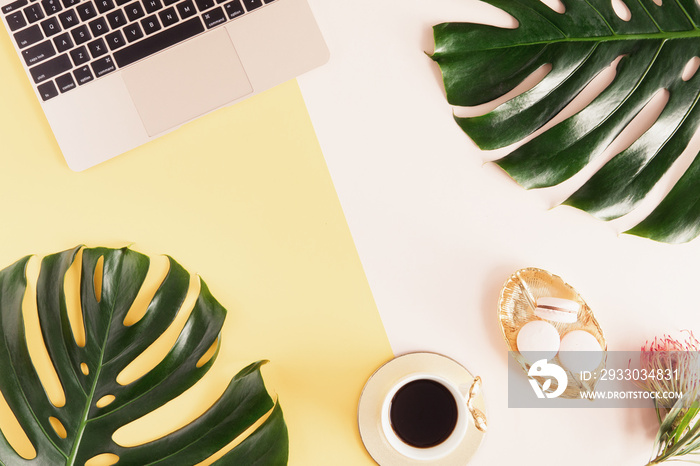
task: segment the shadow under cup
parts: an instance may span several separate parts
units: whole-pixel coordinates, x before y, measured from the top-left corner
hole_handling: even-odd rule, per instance
[[[440,377],[433,375],[420,373],[406,377],[393,386],[385,398],[382,408],[381,419],[382,429],[388,442],[396,451],[409,458],[417,460],[434,460],[444,457],[456,449],[464,437],[467,429],[469,414],[466,406],[465,395],[460,392],[459,387]]]

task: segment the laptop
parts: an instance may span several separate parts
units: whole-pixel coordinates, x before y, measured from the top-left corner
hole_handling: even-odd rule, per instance
[[[69,167],[75,171],[81,171],[143,144],[211,111],[230,105],[295,77],[326,62],[329,52],[306,0],[0,0],[0,15],[35,91]]]

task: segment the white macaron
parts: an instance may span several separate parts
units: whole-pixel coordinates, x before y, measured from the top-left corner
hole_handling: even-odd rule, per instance
[[[584,330],[574,330],[565,334],[561,340],[559,355],[560,361],[570,370],[574,372],[591,371],[597,368],[602,361],[604,355],[602,347],[594,335]]]
[[[517,347],[519,352],[531,362],[544,358],[549,359],[554,358],[559,350],[560,342],[560,337],[558,332],[555,327],[547,322],[540,320],[534,320],[524,325],[519,331],[517,335]]]
[[[578,313],[581,307],[580,304],[574,301],[567,299],[551,297],[542,297],[536,300],[536,308],[534,312],[536,316],[553,322],[568,323],[573,323],[577,321],[578,317]]]

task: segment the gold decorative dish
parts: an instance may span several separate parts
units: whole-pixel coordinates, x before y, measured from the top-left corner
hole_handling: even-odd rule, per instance
[[[541,269],[533,268],[526,268],[518,271],[511,276],[502,288],[498,306],[498,316],[504,338],[513,356],[527,374],[531,364],[519,353],[517,345],[517,336],[520,329],[529,322],[541,319],[534,314],[538,298],[548,297],[561,298],[577,302],[581,307],[578,314],[578,320],[573,323],[550,322],[559,333],[560,338],[570,331],[577,330],[587,331],[595,337],[604,353],[601,361],[595,372],[599,373],[605,367],[607,344],[602,331],[591,309],[576,290],[559,277]],[[569,380],[567,388],[561,398],[579,398],[581,390],[593,390],[597,381],[594,376],[589,380],[583,380],[579,373],[573,373],[562,364],[558,354],[552,361],[565,369]]]

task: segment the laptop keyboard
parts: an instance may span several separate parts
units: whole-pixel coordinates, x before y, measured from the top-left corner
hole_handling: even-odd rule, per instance
[[[252,11],[276,0],[17,0],[1,8],[2,12],[41,98],[45,101],[95,80],[176,44]]]

